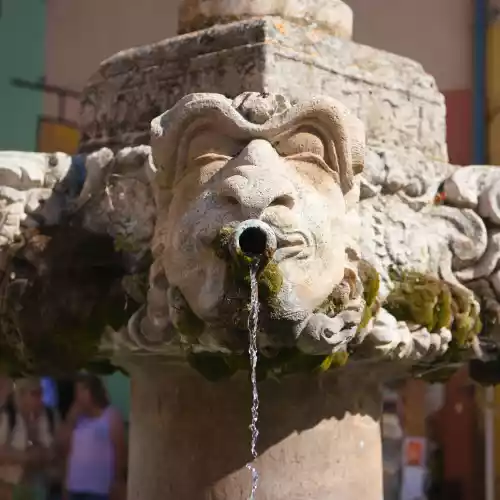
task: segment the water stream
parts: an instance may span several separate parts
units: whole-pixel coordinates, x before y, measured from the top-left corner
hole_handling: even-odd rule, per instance
[[[249,344],[249,354],[251,369],[252,399],[250,431],[251,429],[251,453],[254,460],[258,457],[256,447],[259,433],[257,423],[258,425],[259,398],[257,384],[256,368],[257,364],[257,334],[259,307],[258,290],[257,273],[259,262],[253,262],[250,268],[251,296],[250,307],[250,312],[248,320]],[[251,471],[252,477],[252,485],[251,494],[249,500],[255,500],[255,494],[258,486],[259,476],[258,472],[251,461],[246,467]]]

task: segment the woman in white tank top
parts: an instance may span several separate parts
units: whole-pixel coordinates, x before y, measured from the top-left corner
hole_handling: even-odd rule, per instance
[[[77,380],[75,387],[75,401],[65,423],[66,459],[66,487],[68,494],[68,500],[125,500],[127,451],[124,424],[117,410],[111,407],[103,384],[99,378],[91,375],[80,375]]]

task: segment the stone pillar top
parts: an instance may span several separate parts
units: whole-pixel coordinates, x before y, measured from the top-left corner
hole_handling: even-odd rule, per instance
[[[350,7],[340,0],[182,0],[179,15],[179,25],[178,30],[180,34],[191,32],[218,24],[223,24],[247,18],[266,16],[277,16],[303,24],[306,23],[325,30],[341,38],[348,39],[352,38],[353,24],[353,14]]]

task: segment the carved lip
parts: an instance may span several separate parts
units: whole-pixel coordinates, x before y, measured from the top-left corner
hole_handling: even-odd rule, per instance
[[[273,260],[277,262],[292,258],[305,259],[310,256],[314,245],[314,238],[310,233],[298,230],[286,231],[267,221],[263,220],[271,227],[276,237],[277,243],[277,248],[273,256]],[[212,246],[215,239],[220,230],[214,228],[208,232],[198,235],[205,246]],[[225,225],[236,227],[238,223],[234,222]]]
[[[310,251],[312,247],[312,241],[310,235],[301,231],[296,231],[286,232],[279,228],[272,226],[277,239],[277,249],[274,255],[274,260],[278,262],[287,259],[294,258],[305,259],[310,255]]]

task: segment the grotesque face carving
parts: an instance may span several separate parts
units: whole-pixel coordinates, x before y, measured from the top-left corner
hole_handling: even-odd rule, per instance
[[[272,232],[276,247],[271,261],[276,264],[283,284],[278,294],[280,307],[310,312],[325,300],[344,277],[347,262],[346,251],[351,245],[353,231],[351,214],[355,211],[358,198],[357,177],[363,166],[363,131],[360,123],[337,102],[329,99],[315,99],[310,102],[291,105],[281,96],[247,93],[232,101],[220,95],[196,94],[184,98],[171,110],[153,121],[152,149],[157,172],[158,217],[154,250],[170,285],[178,288],[195,314],[206,322],[216,321],[220,316],[220,308],[228,294],[228,274],[231,268],[214,246],[222,230],[236,227],[246,221],[260,221]]]

